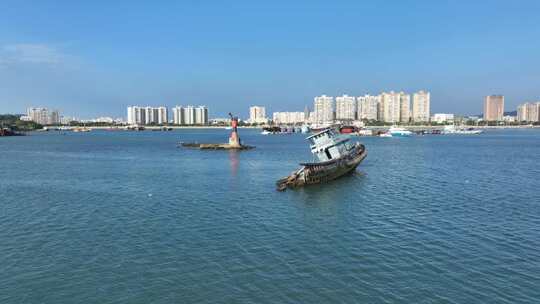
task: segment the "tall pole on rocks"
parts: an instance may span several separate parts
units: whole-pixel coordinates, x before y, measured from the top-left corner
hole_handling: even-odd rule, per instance
[[[241,142],[237,132],[238,126],[238,117],[234,117],[230,112],[229,115],[231,119],[231,123],[232,131],[229,140],[229,144],[230,146],[239,147],[241,146]]]

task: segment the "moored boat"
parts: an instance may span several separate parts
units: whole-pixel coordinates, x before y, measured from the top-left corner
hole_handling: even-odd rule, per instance
[[[388,133],[392,135],[392,137],[405,137],[412,136],[413,134],[412,132],[403,128],[394,126],[389,129]]]
[[[344,125],[339,128],[339,132],[342,134],[348,134],[357,133],[359,130],[359,128],[355,126],[349,125]]]
[[[339,135],[334,129],[326,129],[307,138],[311,144],[311,152],[318,161],[309,163],[301,163],[301,168],[294,172],[290,175],[277,181],[276,185],[278,191],[283,191],[289,188],[295,188],[313,184],[317,184],[333,180],[355,170],[362,160],[368,155],[364,145],[359,143],[353,144],[348,137]]]
[[[76,127],[71,130],[74,132],[90,132],[91,130],[90,128],[86,127]]]
[[[467,128],[461,127],[457,127],[457,129],[455,125],[447,125],[442,132],[444,134],[449,134],[468,135],[475,135],[480,134],[484,131],[478,129],[470,128],[472,127]]]

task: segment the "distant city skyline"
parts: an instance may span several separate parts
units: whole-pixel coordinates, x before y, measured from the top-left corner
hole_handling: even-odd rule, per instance
[[[540,9],[539,1],[491,1],[488,6],[481,2],[459,1],[443,2],[435,1],[391,2],[369,1],[342,1],[335,3],[312,1],[294,1],[210,3],[163,2],[157,5],[151,3],[101,2],[76,2],[59,5],[55,2],[41,1],[32,5],[13,1],[0,10],[0,113],[21,113],[28,107],[43,105],[77,117],[124,116],[126,106],[134,104],[172,107],[177,104],[206,104],[215,116],[225,116],[229,111],[245,117],[248,106],[256,104],[265,105],[268,113],[292,109],[300,111],[312,102],[313,96],[352,96],[375,95],[388,89],[409,92],[428,90],[432,93],[432,112],[464,114],[481,114],[483,109],[482,99],[487,95],[504,94],[506,110],[515,110],[519,104],[540,99],[540,55],[540,31],[537,14]]]

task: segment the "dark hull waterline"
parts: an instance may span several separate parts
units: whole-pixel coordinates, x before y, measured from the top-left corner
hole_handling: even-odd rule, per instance
[[[278,191],[284,191],[288,188],[296,188],[309,185],[324,183],[338,178],[353,171],[362,161],[367,156],[367,152],[364,146],[358,143],[350,153],[338,159],[324,162],[314,163],[303,163],[300,169],[288,176],[277,181],[276,185]]]

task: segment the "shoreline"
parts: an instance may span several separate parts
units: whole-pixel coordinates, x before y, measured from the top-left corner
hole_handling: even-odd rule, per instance
[[[51,126],[47,128],[53,128],[49,131],[62,131],[57,129],[62,128],[67,128],[64,131],[70,131],[76,128],[87,128],[93,130],[114,130],[123,131],[126,126],[99,126],[77,127]],[[540,129],[540,125],[530,126],[532,125],[508,126],[469,126],[465,125],[464,128],[487,129]],[[224,126],[164,126],[173,130],[192,129],[218,129],[229,130]],[[444,125],[439,126],[419,125],[399,125],[399,127],[414,130],[431,130],[444,129]],[[363,129],[374,130],[387,130],[392,126],[364,126]],[[238,129],[262,129],[264,126],[239,126]],[[163,126],[142,126],[147,130],[159,130],[163,128]],[[37,132],[46,130],[33,130]]]

